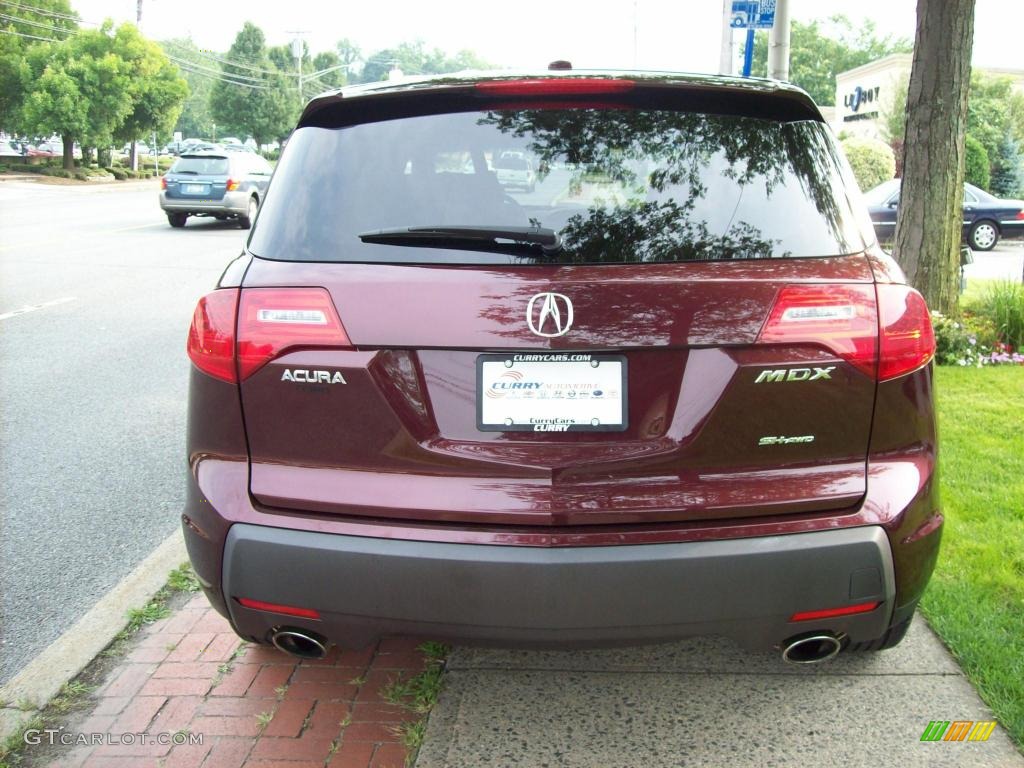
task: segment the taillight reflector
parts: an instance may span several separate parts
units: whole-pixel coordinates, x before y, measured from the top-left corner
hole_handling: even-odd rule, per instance
[[[226,187],[227,191],[234,191],[238,189],[240,185],[240,181],[228,178],[226,182]]]
[[[322,288],[255,288],[243,289],[239,307],[237,352],[240,378],[244,380],[271,360],[289,349],[305,347],[322,347],[343,348],[352,346],[328,292]]]
[[[311,609],[272,603],[244,598],[235,598],[239,604],[246,608],[292,616],[316,620],[320,620],[320,615],[318,611]]]
[[[195,310],[187,342],[187,354],[197,368],[218,379],[229,382],[237,381],[234,354],[236,308],[239,290],[234,288],[217,290],[201,298]]]
[[[166,177],[161,177],[161,188],[165,190],[167,189],[167,181]]]
[[[883,381],[907,374],[924,366],[931,360],[935,352],[935,337],[928,308],[922,295],[909,286],[893,284],[877,284],[880,332],[880,345],[878,379]]]
[[[570,77],[572,78],[537,78],[490,81],[477,83],[475,89],[482,95],[501,97],[516,96],[535,96],[613,94],[631,91],[635,86],[635,81],[623,79]]]
[[[853,605],[836,608],[800,612],[794,613],[789,620],[793,622],[816,620],[871,612],[877,608],[881,603],[881,601],[872,601]]]
[[[813,344],[827,348],[869,376],[874,376],[876,371],[878,324],[874,286],[841,284],[813,285],[789,285],[782,288],[759,337],[759,342],[787,344]]]

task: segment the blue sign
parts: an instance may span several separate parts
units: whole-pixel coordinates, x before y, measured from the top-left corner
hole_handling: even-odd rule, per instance
[[[776,5],[776,0],[733,0],[732,5],[730,25],[733,28],[745,29],[754,28],[771,29],[774,25]]]

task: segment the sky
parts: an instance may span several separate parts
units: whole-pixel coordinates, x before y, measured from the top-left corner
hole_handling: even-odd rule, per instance
[[[576,68],[630,68],[717,72],[721,38],[722,0],[513,0],[501,4],[486,0],[383,0],[357,3],[308,0],[250,0],[244,4],[198,0],[143,0],[143,32],[153,39],[190,36],[199,47],[225,52],[246,19],[262,27],[270,44],[287,43],[300,32],[313,52],[332,49],[339,38],[351,38],[365,54],[416,39],[450,53],[469,48],[498,67],[543,68],[553,59],[569,59]],[[1023,0],[976,0],[974,64],[979,67],[1024,68],[1019,40]],[[857,25],[871,19],[880,33],[914,39],[916,0],[790,0],[791,17],[805,22],[842,12]],[[74,9],[88,22],[135,20],[136,0],[70,0]]]

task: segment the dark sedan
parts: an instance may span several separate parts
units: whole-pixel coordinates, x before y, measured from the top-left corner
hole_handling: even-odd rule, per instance
[[[973,250],[986,251],[991,250],[1001,238],[1024,237],[1024,201],[1000,199],[970,184],[965,183],[963,207],[963,239]],[[891,241],[894,237],[900,191],[900,179],[892,179],[881,184],[864,194],[879,242]]]

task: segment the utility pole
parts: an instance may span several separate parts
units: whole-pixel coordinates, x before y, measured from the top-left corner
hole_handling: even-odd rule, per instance
[[[774,25],[769,31],[767,73],[768,78],[784,81],[789,81],[790,35],[789,0],[776,0]]]
[[[136,5],[136,23],[137,27],[141,28],[143,8],[143,0],[137,0]]]
[[[300,103],[304,105],[305,99],[303,92],[303,70],[302,66],[304,53],[304,36],[309,31],[303,30],[287,31],[287,33],[295,35],[291,45],[291,50],[297,66],[297,84]]]
[[[734,67],[733,38],[731,23],[731,0],[723,0],[723,10],[721,44],[719,70],[719,74],[726,75],[732,75]]]

